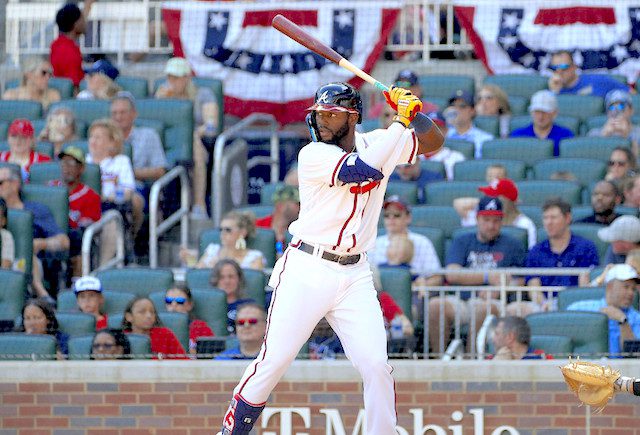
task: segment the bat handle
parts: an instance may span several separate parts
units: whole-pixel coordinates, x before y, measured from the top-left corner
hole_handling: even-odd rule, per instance
[[[374,85],[378,90],[383,91],[388,91],[389,89],[387,86],[378,81],[377,80],[374,84]]]

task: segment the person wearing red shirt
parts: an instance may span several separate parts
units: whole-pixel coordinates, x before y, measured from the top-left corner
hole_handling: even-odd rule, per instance
[[[78,306],[81,312],[95,316],[96,320],[95,331],[107,328],[108,322],[108,316],[102,313],[104,303],[103,290],[101,282],[98,278],[91,276],[83,276],[74,283],[74,291]]]
[[[31,166],[38,163],[50,161],[50,157],[34,151],[35,138],[34,137],[34,128],[30,121],[26,119],[15,119],[8,128],[8,137],[9,151],[4,151],[0,152],[0,161],[18,164],[21,168],[21,174],[24,182],[28,182],[29,173]]]
[[[197,339],[200,337],[214,337],[214,333],[205,321],[195,318],[193,311],[195,304],[190,289],[186,287],[174,287],[167,290],[165,294],[165,302],[167,311],[184,313],[189,315],[190,322],[189,327],[190,336],[189,341],[189,354],[196,355]]]
[[[151,349],[154,359],[187,359],[186,352],[171,329],[164,327],[161,322],[158,316],[155,308],[151,300],[145,297],[139,297],[132,300],[126,307],[122,324],[122,329],[127,333],[143,334],[150,337],[151,345]]]

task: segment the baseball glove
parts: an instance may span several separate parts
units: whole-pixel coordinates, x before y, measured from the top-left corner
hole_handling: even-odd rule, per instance
[[[596,364],[584,361],[571,361],[560,369],[568,386],[578,397],[581,402],[595,408],[595,412],[599,412],[605,407],[616,391],[619,391],[619,387],[616,387],[615,383],[621,376],[619,371],[613,370],[610,366],[606,367]]]

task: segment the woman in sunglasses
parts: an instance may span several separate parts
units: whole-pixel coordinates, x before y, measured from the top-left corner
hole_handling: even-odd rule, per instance
[[[511,110],[507,95],[498,85],[485,84],[477,94],[475,107],[477,116],[498,116],[499,124],[500,137],[504,138],[509,136],[510,130],[509,125],[511,117]]]
[[[236,321],[235,321],[237,332],[238,346],[226,350],[214,358],[218,360],[249,359],[254,359],[260,351],[264,338],[266,330],[266,313],[263,307],[256,303],[251,302],[243,304],[238,308]]]
[[[130,343],[125,333],[118,329],[105,329],[97,332],[94,336],[92,343],[90,360],[114,360],[127,359],[131,358],[131,348]]]
[[[40,57],[31,57],[24,62],[23,69],[23,74],[21,84],[19,87],[6,90],[3,96],[3,100],[28,100],[40,102],[45,112],[50,104],[61,100],[61,96],[58,90],[49,87],[49,79],[52,75],[52,66],[48,61]]]
[[[197,337],[211,337],[215,335],[214,333],[205,321],[195,318],[193,310],[195,306],[190,289],[186,287],[174,287],[167,290],[165,294],[165,302],[167,311],[172,312],[176,312],[188,314],[190,322],[189,325],[189,353],[195,356],[196,352]]]
[[[637,169],[636,160],[631,150],[627,147],[617,147],[612,150],[608,163],[608,168],[605,177],[606,180],[611,181],[619,185],[626,179],[635,175],[636,175]]]

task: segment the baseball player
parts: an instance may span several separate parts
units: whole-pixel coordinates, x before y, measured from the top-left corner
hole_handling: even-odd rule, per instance
[[[362,104],[358,91],[346,83],[330,83],[319,88],[307,116],[312,142],[301,149],[298,158],[300,216],[288,229],[294,238],[274,267],[269,283],[274,290],[268,314],[266,334],[260,353],[248,367],[234,391],[231,404],[224,417],[221,435],[245,435],[249,433],[265,405],[265,401],[320,320],[325,317],[340,339],[346,354],[363,378],[367,435],[394,435],[396,423],[394,384],[386,352],[387,342],[382,313],[372,281],[372,275],[366,254],[375,244],[378,222],[389,176],[397,165],[414,163],[418,155],[438,152],[443,142],[443,135],[427,116],[420,113],[422,102],[407,90],[393,86],[384,96],[397,113],[391,127],[361,134],[354,130],[362,118]]]

